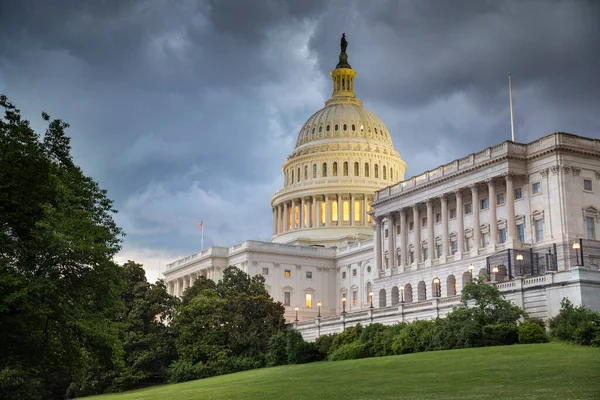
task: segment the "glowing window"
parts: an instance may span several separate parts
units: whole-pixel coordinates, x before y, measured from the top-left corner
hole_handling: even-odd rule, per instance
[[[287,277],[291,277],[291,270],[285,270],[284,272],[284,276]]]
[[[291,292],[284,292],[284,306],[290,306],[291,304]]]
[[[338,203],[335,199],[331,204],[331,221],[333,222],[337,222],[338,220]]]
[[[355,201],[354,206],[354,221],[356,222],[360,222],[361,218],[361,210],[360,201]]]
[[[324,202],[320,202],[319,208],[320,206],[319,218],[319,222],[321,225],[325,224],[326,210],[326,205]]]
[[[350,220],[350,202],[348,201],[343,201],[342,206],[343,204],[343,221],[345,222],[349,222]]]
[[[300,207],[296,206],[294,208],[294,214],[293,218],[294,224],[294,228],[298,228],[299,222],[299,208]]]
[[[312,294],[310,293],[306,293],[305,296],[305,307],[308,308],[312,308]]]
[[[308,216],[309,210],[308,206],[305,202],[305,204],[303,208],[303,225],[306,226],[308,225],[308,220],[309,214]]]
[[[357,291],[353,291],[353,306],[357,306],[358,304],[358,298]]]
[[[372,223],[372,216],[369,214],[367,216],[367,221],[368,223]],[[367,207],[367,211],[369,212],[373,209],[372,208],[371,204],[368,204]]]

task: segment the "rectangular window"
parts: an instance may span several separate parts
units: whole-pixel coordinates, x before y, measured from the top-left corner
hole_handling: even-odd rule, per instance
[[[310,293],[306,293],[305,296],[305,307],[308,308],[312,308],[312,294]]]
[[[467,215],[472,213],[472,204],[470,203],[466,203],[464,206],[464,213]]]
[[[267,268],[262,268],[262,275],[264,276],[268,276],[269,273],[269,269]]]
[[[524,223],[523,225],[522,223],[517,225],[518,237],[520,242],[523,243],[525,242],[525,236]]]
[[[505,243],[506,241],[506,229],[504,228],[500,228],[498,232],[499,239],[499,243]]]
[[[427,225],[427,217],[423,217],[425,218],[422,218],[422,227],[426,227]]]
[[[346,279],[346,271],[343,271],[342,274],[342,279]]]
[[[357,291],[353,291],[353,306],[357,306],[358,304],[358,293]]]
[[[303,226],[308,226],[309,216],[309,212],[310,212],[308,203],[307,205],[306,203],[303,208]]]
[[[325,224],[326,212],[326,206],[325,202],[320,202],[319,205],[319,223],[320,225],[324,225]]]
[[[488,199],[482,199],[480,202],[480,209],[483,210],[488,209]]]
[[[458,250],[458,244],[457,240],[452,240],[451,243],[451,248],[452,254],[455,254]]]
[[[436,213],[435,218],[436,223],[441,223],[442,221],[442,217],[441,213]]]
[[[592,180],[588,179],[584,179],[584,190],[587,191],[593,191]]]
[[[505,202],[505,194],[503,193],[497,195],[497,205],[503,205]]]
[[[334,222],[338,222],[338,202],[334,200],[334,201],[331,202],[331,221]]]
[[[489,245],[489,241],[490,237],[489,233],[486,233],[482,234],[482,247],[487,247]]]
[[[520,188],[518,188],[514,190],[514,198],[515,200],[522,199],[523,195],[522,194],[522,189]]]
[[[595,222],[594,217],[586,217],[586,222],[587,238],[593,240],[597,239],[596,238],[595,231]]]
[[[290,306],[291,304],[291,292],[284,292],[284,306]]]
[[[310,271],[306,271],[306,279],[312,279],[312,272]]]
[[[284,272],[284,276],[287,277],[291,277],[291,270],[285,270]]]
[[[355,201],[354,206],[354,221],[356,222],[360,222],[361,220],[361,205],[359,201]]]
[[[415,263],[414,262],[414,251],[410,251],[409,256],[410,265],[411,264]]]
[[[465,247],[465,251],[470,251],[471,246],[471,242],[473,240],[470,238],[465,238],[464,243]]]
[[[357,269],[353,269],[352,274],[353,277],[357,276]]]
[[[412,221],[410,222],[409,223],[409,231],[412,231],[414,228],[414,222]]]
[[[427,261],[428,257],[428,253],[429,253],[427,248],[424,248],[422,252],[422,257],[423,261]]]
[[[535,228],[536,242],[544,241],[543,240],[543,220],[540,219],[535,221]]]
[[[345,222],[349,222],[350,220],[350,202],[348,201],[344,201],[342,202],[343,208],[343,221]]]
[[[372,216],[369,214],[367,214],[367,221],[368,223],[372,223]],[[367,212],[369,212],[373,209],[372,208],[371,204],[368,204],[367,208]]]
[[[443,252],[443,248],[442,244],[438,244],[436,245],[437,251],[437,256],[438,258],[442,256]]]
[[[299,226],[299,208],[300,207],[296,206],[294,208],[294,215],[293,220],[294,224],[294,228],[298,228]]]
[[[401,230],[400,225],[397,225],[396,228],[396,234],[398,234],[398,236],[401,232]]]
[[[387,240],[389,233],[387,227],[385,230],[384,228],[384,236]]]
[[[540,182],[536,182],[532,184],[532,194],[537,194],[541,193],[541,186]]]
[[[450,208],[450,219],[453,219],[457,217],[457,212],[456,208],[452,208],[451,210]]]

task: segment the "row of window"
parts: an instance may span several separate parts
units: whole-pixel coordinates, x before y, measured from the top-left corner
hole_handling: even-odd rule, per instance
[[[313,308],[313,294],[311,293],[305,293],[305,308]],[[285,291],[284,294],[284,306],[291,306],[291,297],[292,293],[289,291]]]
[[[287,228],[292,228],[297,229],[300,225],[300,210],[301,206],[296,205],[292,208],[288,209],[287,221],[284,215],[284,219],[287,223]],[[351,211],[350,207],[351,203],[349,200],[342,200],[342,222],[350,222],[351,216]],[[326,221],[326,203],[322,201],[319,203],[318,220],[314,223],[320,226],[325,225]],[[330,216],[330,221],[334,223],[339,222],[339,207],[337,199],[330,202],[331,207]],[[361,205],[362,201],[356,200],[354,203],[354,210],[353,214],[354,222],[362,222],[362,214],[363,208]],[[312,208],[309,204],[304,204],[303,212],[304,226],[308,225],[309,221],[313,221]],[[368,223],[372,223],[372,217],[368,213],[367,218]],[[367,204],[367,211],[371,211],[371,205]]]
[[[359,132],[364,132],[364,127],[362,124],[358,126],[355,124],[339,124],[337,123],[333,125],[333,132],[337,132],[341,130],[345,132],[349,131],[356,132],[358,128]],[[323,125],[318,126],[320,127],[313,126],[312,130],[307,127],[304,132],[303,137],[304,140],[307,140],[312,132],[313,138],[317,132],[320,134],[323,132]],[[373,129],[376,138],[379,137],[384,138],[388,136],[386,132],[382,127],[378,130],[375,126]],[[325,131],[329,133],[332,129],[332,125],[328,123],[325,127]],[[367,127],[367,133],[371,134],[371,127]]]
[[[285,184],[292,184],[309,179],[309,169],[308,165],[304,165],[304,174],[302,176],[300,167],[288,169],[285,176],[286,180]],[[384,165],[382,168],[382,179],[393,181],[394,179],[394,172],[392,167],[388,167]],[[344,161],[342,169],[342,176],[350,176],[349,163]],[[353,171],[353,176],[357,177],[361,176],[360,171],[360,166],[359,162],[354,162]],[[362,177],[370,177],[371,173],[370,169],[370,165],[367,161],[364,165],[363,173]],[[324,162],[321,168],[321,177],[328,177],[328,164]],[[331,176],[338,176],[338,163],[333,161],[332,166]],[[380,176],[378,164],[374,164],[373,173],[374,178],[379,179]],[[315,179],[319,177],[317,164],[313,164],[312,178]]]
[[[284,270],[284,277],[289,278],[291,278],[292,277],[291,270],[286,270],[288,269]],[[269,268],[262,268],[262,275],[265,276],[269,276]],[[305,271],[305,275],[306,279],[312,279],[312,271]]]

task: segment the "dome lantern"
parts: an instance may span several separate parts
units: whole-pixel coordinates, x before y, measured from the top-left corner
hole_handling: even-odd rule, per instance
[[[331,73],[333,88],[333,92],[330,100],[326,102],[326,104],[339,103],[352,103],[362,105],[362,102],[356,99],[356,95],[354,92],[354,80],[357,72],[353,70],[348,62],[348,57],[346,53],[347,43],[344,32],[341,39],[339,61],[335,69]]]

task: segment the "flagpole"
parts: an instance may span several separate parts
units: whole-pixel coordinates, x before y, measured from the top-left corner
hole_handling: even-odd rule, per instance
[[[509,103],[510,113],[511,131],[511,135],[513,143],[515,141],[514,124],[513,110],[512,97],[512,87],[511,74],[509,71],[508,75],[509,85]]]
[[[202,225],[201,236],[201,251],[203,250],[204,236],[204,230]]]

